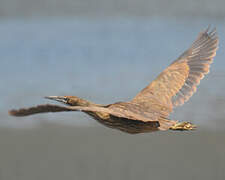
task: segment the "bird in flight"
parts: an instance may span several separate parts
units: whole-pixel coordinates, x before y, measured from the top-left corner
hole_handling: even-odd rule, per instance
[[[196,90],[196,88],[200,81],[209,71],[210,65],[215,57],[219,42],[216,30],[215,28],[211,30],[209,26],[205,31],[201,32],[188,50],[187,50],[173,62],[162,72],[158,75],[159,76],[140,92],[129,102],[118,102],[106,105],[96,104],[75,96],[48,96],[47,99],[54,100],[63,103],[64,106],[49,104],[45,104],[32,107],[9,111],[9,114],[15,116],[26,116],[38,113],[70,111],[81,111],[87,114],[102,124],[108,127],[121,130],[121,131],[133,134],[138,133],[154,132],[160,130],[191,130],[196,128],[196,126],[189,122],[179,122],[174,120],[170,120],[168,117],[175,107],[182,105],[191,97]]]

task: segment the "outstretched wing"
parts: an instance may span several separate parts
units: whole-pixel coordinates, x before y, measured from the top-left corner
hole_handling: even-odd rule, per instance
[[[49,104],[45,104],[43,105],[39,105],[34,107],[24,108],[16,110],[13,110],[9,111],[9,114],[15,116],[26,116],[35,114],[40,113],[54,112],[71,111],[71,110],[66,107],[62,106],[55,105]]]
[[[102,113],[106,113],[112,115],[116,117],[127,118],[125,119],[136,120],[146,122],[157,122],[158,120],[158,116],[154,116],[154,115],[150,113],[148,114],[142,114],[133,112],[126,109],[121,109],[118,107],[109,108],[93,106],[86,107],[80,106],[62,106],[47,104],[43,105],[40,105],[32,107],[19,109],[17,110],[13,110],[9,111],[9,114],[15,116],[27,116],[39,113],[55,112],[70,111],[78,111],[89,112]]]
[[[215,28],[210,32],[209,28],[203,32],[201,32],[190,48],[186,51],[176,60],[168,67],[152,82],[138,94],[137,93],[136,97],[131,101],[137,103],[144,103],[145,105],[151,107],[152,103],[156,103],[157,101],[166,107],[168,107],[167,110],[171,112],[173,107],[181,105],[191,97],[196,90],[197,85],[199,84],[201,79],[209,72],[210,65],[212,62],[218,48],[218,37]]]

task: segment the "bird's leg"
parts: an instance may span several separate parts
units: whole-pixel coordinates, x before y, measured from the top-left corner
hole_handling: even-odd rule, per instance
[[[196,129],[197,126],[189,122],[177,122],[176,124],[170,127],[170,130],[178,130],[182,131],[187,130],[192,130]]]

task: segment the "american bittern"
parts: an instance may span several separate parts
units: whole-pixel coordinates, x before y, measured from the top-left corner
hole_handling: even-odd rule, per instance
[[[196,86],[200,83],[200,81],[209,71],[210,64],[211,64],[218,48],[218,37],[215,29],[209,31],[209,27],[205,31],[201,32],[190,48],[186,51],[176,60],[165,69],[158,77],[139,93],[129,102],[117,102],[113,104],[103,105],[93,103],[75,96],[48,96],[47,99],[55,100],[65,104],[68,106],[61,106],[49,104],[41,105],[24,109],[14,110],[9,111],[10,114],[14,116],[25,116],[39,113],[69,111],[81,111],[89,115],[102,124],[108,127],[117,129],[129,133],[137,133],[150,132],[160,130],[190,130],[195,128],[196,126],[188,122],[178,122],[167,118],[175,107],[181,105],[188,100],[196,90]]]

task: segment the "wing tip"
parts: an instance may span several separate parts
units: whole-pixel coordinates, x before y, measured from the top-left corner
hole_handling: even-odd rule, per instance
[[[190,56],[195,58],[193,60],[189,59],[188,64],[191,69],[190,70],[189,75],[187,80],[192,84],[191,88],[192,92],[192,94],[184,96],[176,96],[171,99],[173,99],[172,101],[173,107],[179,106],[184,104],[193,95],[196,90],[198,85],[200,84],[200,80],[204,78],[204,76],[210,72],[210,65],[213,61],[214,57],[216,56],[216,52],[218,48],[218,45],[219,41],[216,27],[211,28],[213,27],[210,24],[204,31],[200,32],[199,36],[195,42],[194,42],[192,47],[195,51],[196,54]],[[210,53],[206,52],[206,55],[202,56],[199,55],[200,50],[198,49],[202,48],[208,51],[210,51]],[[210,46],[211,48],[210,49],[206,46]],[[195,73],[199,73],[199,75],[197,74]],[[183,87],[182,87],[180,91],[181,91]],[[202,60],[200,58],[201,56]],[[203,60],[206,59],[206,61]]]
[[[9,115],[14,116],[22,116],[21,111],[19,110],[11,109],[13,110],[9,110],[8,113]]]
[[[213,39],[218,39],[218,37],[217,28],[215,27],[211,28],[211,25],[208,25],[207,29],[202,32],[202,34],[204,34]]]

